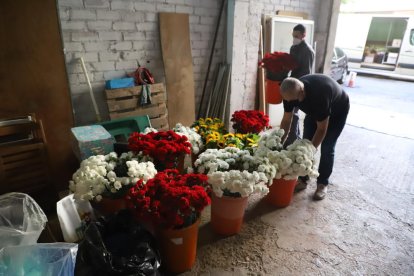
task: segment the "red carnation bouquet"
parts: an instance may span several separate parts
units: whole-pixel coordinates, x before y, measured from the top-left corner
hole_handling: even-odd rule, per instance
[[[269,117],[260,111],[252,110],[242,110],[240,111],[235,111],[232,116],[233,127],[236,132],[241,134],[254,133],[258,134],[259,133],[269,126]]]
[[[170,131],[151,132],[147,134],[136,133],[132,133],[128,141],[130,150],[136,153],[140,152],[153,158],[154,162],[158,170],[169,169],[177,167],[179,157],[191,153],[191,144],[185,135],[179,135],[173,131],[169,130]]]
[[[202,211],[206,206],[210,204],[210,199],[206,191],[208,176],[201,174],[187,174],[181,175],[178,171],[173,169],[160,172],[145,184],[140,179],[135,186],[130,189],[126,198],[128,203],[128,207],[133,210],[137,218],[149,222],[158,227],[180,229],[192,225],[199,218]]]
[[[295,60],[290,54],[283,52],[275,52],[273,53],[266,53],[264,57],[260,63],[259,61],[259,65],[264,67],[265,69],[274,73],[286,72],[290,71],[294,69],[298,66],[296,61]]]

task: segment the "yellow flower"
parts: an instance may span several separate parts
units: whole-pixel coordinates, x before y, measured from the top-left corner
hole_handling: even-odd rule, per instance
[[[220,136],[218,132],[213,132],[209,134],[208,134],[206,138],[206,140],[212,139],[216,140],[220,139]]]
[[[210,124],[213,123],[213,119],[211,118],[206,118],[205,121],[206,124]]]
[[[210,129],[214,130],[218,130],[219,129],[217,125],[218,124],[212,124],[211,126],[210,124]]]
[[[207,138],[206,141],[207,144],[212,143],[216,143],[217,141],[217,139],[211,138]]]
[[[257,142],[253,139],[249,138],[248,138],[247,137],[246,141],[253,144]]]
[[[238,147],[234,144],[228,144],[227,147]]]
[[[232,138],[234,137],[234,134],[230,133],[223,135],[224,140],[225,139]]]
[[[238,138],[243,140],[245,136],[244,134],[237,133],[234,135]]]
[[[224,148],[226,146],[224,141],[220,141],[219,140],[218,145],[220,148]]]

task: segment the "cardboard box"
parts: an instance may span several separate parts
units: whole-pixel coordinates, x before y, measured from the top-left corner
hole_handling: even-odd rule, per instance
[[[91,125],[89,126],[75,127],[71,129],[72,135],[72,147],[75,154],[79,160],[83,160],[93,155],[106,155],[115,150],[113,145],[115,141],[112,137],[110,133],[103,127],[99,125]]]

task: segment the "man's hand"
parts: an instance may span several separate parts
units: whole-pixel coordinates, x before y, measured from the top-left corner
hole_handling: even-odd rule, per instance
[[[317,149],[324,139],[326,135],[329,123],[329,115],[325,120],[316,122],[317,126],[317,128],[314,135],[312,139],[312,143]]]
[[[283,145],[288,136],[290,129],[293,117],[293,112],[284,112],[284,114],[280,124],[280,128],[284,130],[284,134],[281,140],[282,143]]]

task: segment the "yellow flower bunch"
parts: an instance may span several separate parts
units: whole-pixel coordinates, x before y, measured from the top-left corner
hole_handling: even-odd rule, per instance
[[[237,133],[235,134],[227,132],[224,127],[224,123],[220,119],[216,118],[199,118],[192,126],[196,131],[203,139],[205,143],[206,148],[221,149],[227,147],[236,147],[240,149],[250,149],[256,146],[260,137],[256,134],[243,134]]]
[[[220,119],[216,118],[200,118],[200,119],[194,122],[192,126],[200,135],[204,136],[204,134],[209,132],[210,131],[215,131],[221,133],[227,132],[226,131],[224,127],[224,124]]]

